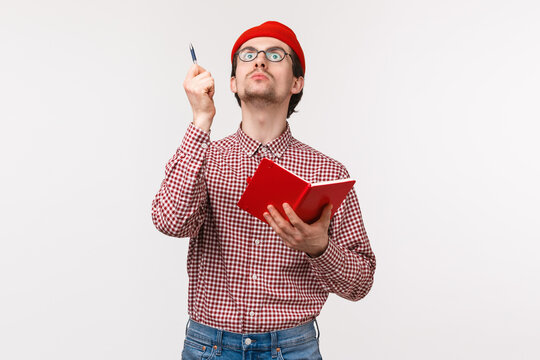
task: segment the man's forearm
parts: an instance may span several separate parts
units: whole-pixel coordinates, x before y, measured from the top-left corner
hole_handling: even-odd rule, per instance
[[[170,236],[181,237],[191,237],[196,235],[206,216],[206,191],[204,179],[204,156],[209,140],[208,135],[190,125],[181,146],[171,160],[167,163],[164,180],[152,203],[152,217],[154,224],[158,230]]]

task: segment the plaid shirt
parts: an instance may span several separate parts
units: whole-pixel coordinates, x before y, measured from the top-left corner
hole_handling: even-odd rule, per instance
[[[288,122],[286,130],[277,138],[265,145],[247,136],[240,127],[236,133],[218,141],[210,142],[210,134],[190,124],[179,148],[166,166],[164,179],[152,205],[152,219],[158,230],[169,236],[190,238],[187,262],[189,280],[188,313],[193,320],[216,328],[239,333],[267,332],[293,327],[317,317],[330,292],[355,302],[364,297],[372,287],[375,261],[364,226],[356,194],[353,188],[332,218],[329,229],[329,245],[321,256],[313,259],[305,253],[287,247],[271,227],[238,207],[238,202],[247,185],[246,179],[252,176],[263,156],[270,159],[312,183],[350,177],[343,165],[293,138]]]

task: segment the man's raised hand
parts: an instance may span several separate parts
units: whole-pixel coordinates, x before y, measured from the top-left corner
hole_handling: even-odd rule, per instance
[[[210,73],[200,66],[196,64],[193,64],[187,74],[183,84],[185,91],[193,111],[193,124],[197,127],[207,132],[209,132],[212,122],[216,112],[213,99],[215,89],[214,84],[214,80]]]

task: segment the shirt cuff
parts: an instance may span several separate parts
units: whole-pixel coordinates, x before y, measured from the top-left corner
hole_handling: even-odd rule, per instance
[[[211,143],[210,138],[210,133],[207,133],[193,125],[193,123],[190,123],[182,141],[181,145],[179,149],[183,153],[187,154],[200,161],[203,160],[207,150]]]
[[[342,249],[335,245],[331,239],[329,239],[328,245],[324,253],[316,258],[312,258],[306,255],[314,271],[322,276],[326,277],[330,274],[335,273],[341,273],[341,269],[345,261],[345,255]]]

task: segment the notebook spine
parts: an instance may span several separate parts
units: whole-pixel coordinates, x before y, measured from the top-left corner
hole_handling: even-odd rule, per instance
[[[312,185],[309,183],[307,183],[306,186],[294,205],[293,208],[296,211],[298,209]]]

